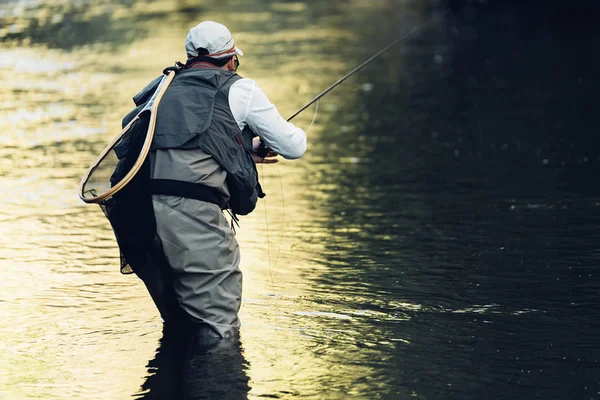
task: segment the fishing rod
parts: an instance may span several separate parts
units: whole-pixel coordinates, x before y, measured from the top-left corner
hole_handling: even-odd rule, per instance
[[[324,96],[347,79],[359,71],[371,62],[379,57],[401,41],[411,35],[423,26],[419,25],[395,40],[387,46],[355,68],[319,94],[309,102],[302,107],[291,116],[287,120],[288,122],[314,103]]]

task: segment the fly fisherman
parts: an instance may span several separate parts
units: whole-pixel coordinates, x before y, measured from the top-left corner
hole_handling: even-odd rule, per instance
[[[239,268],[240,251],[232,229],[221,209],[230,208],[234,214],[247,214],[253,210],[258,197],[264,196],[258,181],[255,163],[275,163],[277,154],[289,160],[301,157],[306,149],[306,133],[285,120],[253,80],[240,77],[236,72],[242,51],[236,47],[230,32],[223,24],[205,20],[190,30],[185,41],[188,62],[176,75],[160,102],[150,156],[152,199],[157,229],[157,237],[167,262],[159,275],[136,271],[147,287],[167,326],[183,324],[192,328],[196,335],[210,339],[235,337],[240,325],[238,317],[242,294],[242,274]],[[258,147],[272,149],[258,155]]]

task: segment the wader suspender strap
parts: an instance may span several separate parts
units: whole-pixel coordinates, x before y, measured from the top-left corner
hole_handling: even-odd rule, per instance
[[[216,204],[222,209],[226,206],[226,203],[216,189],[207,186],[199,183],[194,183],[176,180],[162,179],[151,179],[150,181],[152,194],[159,194],[184,197]]]

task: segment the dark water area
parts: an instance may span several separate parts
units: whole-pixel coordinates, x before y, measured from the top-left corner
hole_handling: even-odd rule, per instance
[[[443,1],[219,2],[172,1],[26,2],[8,2],[0,6],[0,127],[3,131],[0,167],[0,272],[0,398],[83,399],[265,399],[600,399],[600,189],[600,121],[596,118],[600,85],[599,6],[592,1]],[[258,168],[268,195],[239,231],[245,285],[240,340],[206,348],[165,332],[147,293],[134,276],[120,276],[113,234],[100,211],[80,203],[75,195],[80,177],[115,131],[121,116],[131,109],[130,96],[180,55],[187,28],[206,17],[227,23],[244,53],[241,73],[256,79],[284,115],[291,114],[314,95],[406,31],[420,25],[419,30],[321,100],[309,136],[309,149],[303,160],[277,163],[277,169]],[[293,122],[307,129],[315,111],[310,107]]]
[[[594,399],[600,397],[600,278],[599,274],[600,196],[596,179],[600,171],[599,122],[595,116],[599,86],[596,75],[600,65],[598,7],[571,7],[567,1],[526,6],[497,2],[488,6],[465,4],[453,13],[440,16],[421,34],[406,41],[399,52],[387,56],[386,62],[364,72],[360,79],[375,85],[354,104],[361,112],[353,118],[344,117],[348,110],[341,109],[321,140],[325,143],[322,168],[309,180],[313,186],[333,187],[326,201],[315,201],[314,206],[330,210],[327,225],[332,233],[324,252],[332,271],[320,277],[320,284],[336,287],[340,308],[357,302],[353,293],[358,281],[369,293],[360,307],[380,311],[396,301],[422,305],[403,320],[376,324],[376,334],[405,339],[370,359],[395,387],[403,387],[425,399]],[[334,168],[337,157],[356,157],[341,168]],[[347,125],[349,130],[337,133],[335,124]]]

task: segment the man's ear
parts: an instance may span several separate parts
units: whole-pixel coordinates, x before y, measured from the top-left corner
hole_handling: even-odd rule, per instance
[[[233,57],[228,61],[227,66],[228,71],[234,72],[235,70],[234,61],[234,57]]]

